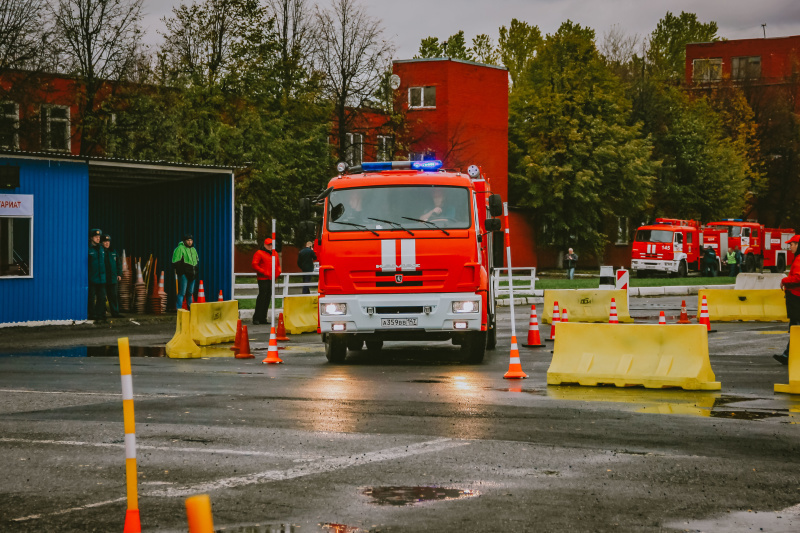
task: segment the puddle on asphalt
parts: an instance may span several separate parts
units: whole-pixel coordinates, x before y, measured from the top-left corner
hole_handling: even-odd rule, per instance
[[[276,524],[264,524],[238,525],[219,527],[215,529],[215,533],[303,533],[301,527],[294,524]],[[372,526],[368,529],[336,523],[318,523],[319,529],[314,531],[321,531],[327,533],[382,533],[391,529],[385,529],[378,526]]]
[[[479,492],[474,490],[424,486],[408,487],[389,486],[387,487],[375,487],[364,489],[363,494],[372,498],[372,503],[380,505],[391,505],[400,506],[411,505],[422,502],[452,500],[475,497],[479,495]]]
[[[606,387],[561,387],[548,387],[547,396],[554,399],[593,402],[607,402],[621,404],[624,409],[634,412],[652,414],[671,414],[753,421],[775,418],[789,418],[800,422],[800,417],[794,414],[795,409],[744,408],[738,409],[730,406],[737,403],[758,401],[764,399],[741,396],[727,395],[710,392],[649,389],[622,389]]]
[[[432,384],[439,383],[443,383],[446,381],[431,379],[419,379],[415,380],[408,380],[404,382],[411,383],[425,383]]]

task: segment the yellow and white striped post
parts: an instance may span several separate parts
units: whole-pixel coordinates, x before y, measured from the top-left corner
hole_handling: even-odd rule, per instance
[[[141,533],[140,515],[138,505],[138,490],[134,411],[129,338],[118,338],[118,345],[122,389],[125,441],[127,498],[127,509],[124,527],[124,533]]]

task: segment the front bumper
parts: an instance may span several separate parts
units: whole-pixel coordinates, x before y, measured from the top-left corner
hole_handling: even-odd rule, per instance
[[[648,270],[664,272],[677,273],[680,261],[674,260],[649,260],[635,259],[631,261],[631,270]]]
[[[319,299],[320,311],[329,303],[344,303],[348,306],[344,315],[326,315],[320,312],[320,325],[321,333],[357,333],[368,334],[375,333],[436,332],[456,333],[481,330],[483,313],[483,303],[480,293],[419,293],[415,294],[386,294],[336,295],[326,296]],[[452,308],[453,301],[474,300],[477,304],[477,311],[468,313],[453,313]],[[397,326],[398,321],[416,318],[416,325]],[[382,324],[382,319],[391,319],[392,325]],[[424,312],[424,308],[430,308],[430,312]],[[462,326],[456,329],[456,323]]]

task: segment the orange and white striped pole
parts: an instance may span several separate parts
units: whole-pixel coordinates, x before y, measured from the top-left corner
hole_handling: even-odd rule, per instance
[[[138,505],[138,487],[136,453],[135,425],[129,339],[127,338],[118,338],[118,343],[123,403],[124,430],[125,434],[124,438],[126,459],[127,508],[124,527],[124,533],[141,533],[140,515]]]
[[[520,379],[529,377],[522,370],[516,335],[513,286],[509,228],[508,215],[508,203],[504,201],[504,230],[506,242],[506,249],[510,305],[511,333],[512,335],[511,340],[510,359],[509,370],[504,376],[505,379]]]
[[[275,291],[276,279],[275,281],[276,268],[275,264],[276,258],[276,219],[272,219],[272,231],[271,236],[272,240],[271,263],[271,277],[272,281],[271,286],[271,299],[270,303],[271,321],[271,326],[274,333],[275,325]]]

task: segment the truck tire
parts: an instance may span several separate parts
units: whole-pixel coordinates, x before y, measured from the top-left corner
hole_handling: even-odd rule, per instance
[[[326,337],[325,352],[326,357],[329,362],[335,364],[340,364],[344,362],[347,354],[347,339],[341,335],[328,334]]]
[[[359,339],[352,337],[347,339],[347,349],[351,351],[358,351],[362,350],[364,342],[363,339]]]
[[[746,255],[744,263],[744,272],[751,273],[755,271],[756,265],[756,260],[753,254],[751,253]]]
[[[489,319],[490,321],[488,325],[486,349],[493,350],[496,348],[497,342],[497,333],[496,316],[489,315]]]
[[[688,266],[685,260],[681,260],[681,261],[678,268],[677,275],[678,278],[683,278],[687,277],[688,273]]]
[[[367,350],[372,351],[380,351],[383,346],[383,341],[381,340],[375,340],[371,341],[367,340],[366,343]]]
[[[464,337],[461,346],[461,359],[464,364],[481,364],[484,358],[487,345],[487,332],[476,331],[467,333]]]

